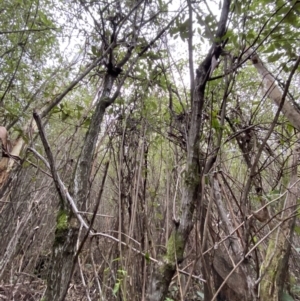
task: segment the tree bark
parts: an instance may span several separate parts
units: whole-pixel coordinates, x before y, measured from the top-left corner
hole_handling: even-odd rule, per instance
[[[201,190],[200,184],[201,174],[204,167],[200,163],[200,152],[199,148],[200,136],[200,131],[202,119],[202,112],[206,85],[211,69],[211,64],[212,60],[218,59],[220,54],[221,44],[214,43],[205,59],[200,65],[196,71],[195,86],[192,104],[192,109],[187,146],[187,159],[182,200],[181,216],[179,224],[176,223],[167,244],[167,250],[165,255],[154,268],[147,292],[147,301],[163,301],[166,297],[171,280],[175,272],[177,264],[182,262],[184,258],[184,250],[190,233],[194,225],[193,218],[194,209],[201,198],[200,194]],[[216,35],[216,41],[221,41],[226,31],[226,25],[228,17],[230,4],[231,0],[224,1]]]
[[[268,97],[278,106],[280,105],[282,97],[282,90],[278,86],[276,82],[276,78],[270,73],[256,52],[254,52],[250,47],[245,54],[249,57],[257,71],[260,75],[262,79],[263,87],[264,92],[265,92],[267,97]],[[296,129],[300,131],[300,111],[295,105],[291,103],[291,99],[287,97],[282,108],[282,112],[284,115]]]

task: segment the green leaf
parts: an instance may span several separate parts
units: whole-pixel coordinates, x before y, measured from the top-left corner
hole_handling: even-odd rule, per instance
[[[112,262],[119,261],[120,259],[120,257],[118,257],[114,259],[113,258]]]
[[[61,109],[57,107],[54,107],[51,112],[52,113],[54,114],[62,112],[61,111]]]
[[[257,34],[256,34],[254,30],[250,30],[247,34],[247,39],[251,40],[255,38]]]
[[[211,123],[212,127],[216,130],[218,130],[222,127],[221,126],[218,119],[216,112],[213,112],[212,117]]]
[[[62,113],[61,117],[62,121],[65,121],[69,116],[69,114],[64,112],[65,111],[60,112]]]
[[[119,281],[115,283],[113,290],[113,295],[114,293],[115,297],[120,288],[120,282]]]
[[[298,16],[293,13],[292,11],[285,17],[285,21],[290,24],[296,27],[298,24]]]
[[[276,61],[284,55],[281,53],[277,53],[268,57],[268,62],[275,62]]]
[[[148,57],[152,60],[157,60],[161,58],[161,56],[160,55],[155,53],[151,51],[152,52],[148,52]]]
[[[91,50],[94,55],[97,55],[98,53],[97,49],[94,45],[93,47],[92,45]]]
[[[120,269],[117,271],[120,276],[126,276],[127,275],[127,271],[122,269]]]
[[[291,123],[287,122],[287,126],[286,127],[288,132],[291,134],[293,133],[294,129],[293,125]]]
[[[175,26],[176,27],[171,27],[169,31],[169,32],[171,36],[171,37],[178,33],[180,31],[179,27]]]
[[[271,53],[275,51],[276,49],[274,44],[270,44],[266,49],[264,52],[267,53]]]

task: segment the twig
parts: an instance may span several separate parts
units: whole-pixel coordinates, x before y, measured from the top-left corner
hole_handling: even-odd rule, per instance
[[[54,158],[52,153],[45,133],[43,127],[40,116],[39,115],[36,110],[35,112],[34,110],[33,115],[33,116],[36,122],[43,145],[48,159],[54,183],[59,194],[61,199],[62,203],[61,205],[65,208],[69,207],[68,206],[66,193],[61,184],[55,164]]]

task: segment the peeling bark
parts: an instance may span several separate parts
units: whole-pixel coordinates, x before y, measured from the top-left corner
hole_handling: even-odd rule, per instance
[[[20,155],[23,149],[27,147],[27,142],[24,140],[22,136],[20,136],[15,140],[13,142],[8,139],[5,142],[6,145],[3,146],[9,154],[8,158],[6,154],[6,157],[2,156],[0,160],[0,187],[1,189],[0,194],[0,198],[2,194],[3,195],[8,186],[8,182],[10,177],[11,177],[16,165],[16,161],[19,159],[20,161]],[[23,128],[24,133],[28,133],[30,131],[31,133],[36,132],[36,124],[31,121]]]

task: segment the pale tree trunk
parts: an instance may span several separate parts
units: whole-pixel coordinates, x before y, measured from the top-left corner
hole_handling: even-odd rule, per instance
[[[263,89],[267,96],[278,106],[280,105],[282,97],[282,90],[278,86],[276,82],[276,78],[270,73],[256,52],[254,52],[250,47],[245,54],[250,57],[250,59],[262,79]],[[282,108],[282,112],[284,115],[297,130],[300,130],[300,111],[296,104],[293,104],[291,99],[287,96]]]
[[[189,134],[187,144],[187,159],[182,199],[181,213],[180,221],[175,221],[175,225],[167,244],[167,250],[165,256],[154,266],[147,293],[147,301],[164,301],[172,278],[176,270],[176,265],[183,261],[185,247],[190,233],[194,225],[193,218],[194,209],[201,198],[200,193],[201,192],[200,181],[204,166],[200,166],[200,152],[199,148],[200,136],[199,137],[202,119],[202,111],[204,100],[205,89],[207,81],[212,70],[212,61],[218,60],[221,50],[221,45],[214,43],[208,54],[196,71],[195,86],[192,101],[192,109]],[[216,36],[216,41],[221,41],[226,31],[226,25],[228,17],[230,4],[231,0],[225,0],[224,2]]]
[[[22,138],[24,137],[20,136],[13,142],[13,146],[9,151],[10,155],[15,158],[15,159],[7,157],[2,157],[0,161],[0,188],[4,187],[8,180],[8,179],[17,163],[20,163],[20,160],[18,161],[17,157],[19,157],[22,151],[26,146],[26,141]],[[31,125],[29,125],[24,127],[24,132],[27,132],[30,127],[31,129]]]
[[[291,248],[291,244],[293,240],[293,236],[295,221],[297,214],[297,200],[299,197],[299,183],[297,173],[297,167],[299,160],[299,146],[297,146],[291,158],[290,169],[290,181],[287,190],[287,192],[282,209],[281,220],[281,225],[277,230],[272,233],[265,258],[260,271],[261,279],[259,293],[261,300],[278,301],[282,300],[282,296],[284,285],[288,270],[288,264]]]

